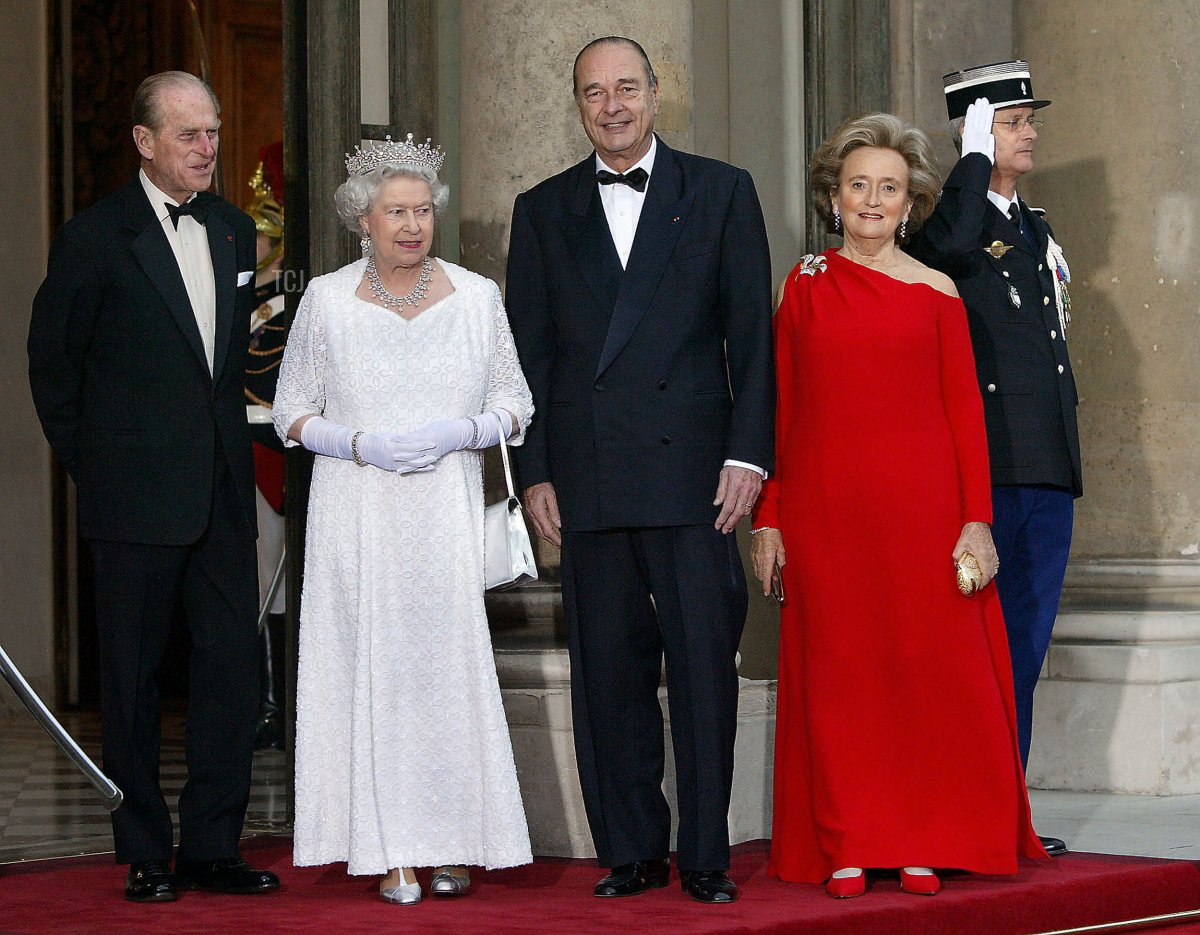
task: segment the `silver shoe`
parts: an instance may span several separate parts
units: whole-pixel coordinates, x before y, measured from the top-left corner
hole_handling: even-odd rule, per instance
[[[445,897],[467,895],[471,883],[469,877],[461,877],[452,875],[449,871],[441,871],[434,874],[431,880],[430,890],[433,895]]]
[[[392,887],[381,888],[379,892],[380,896],[383,900],[393,904],[406,906],[417,905],[422,899],[422,891],[419,883],[401,883]]]

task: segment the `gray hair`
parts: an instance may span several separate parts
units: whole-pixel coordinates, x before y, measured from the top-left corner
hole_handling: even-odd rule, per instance
[[[201,79],[187,72],[181,71],[166,71],[149,76],[141,82],[135,93],[132,106],[132,120],[134,126],[144,126],[156,133],[160,130],[163,117],[159,99],[160,94],[170,88],[180,88],[197,87],[202,89],[209,95],[216,113],[221,114],[219,102],[212,88]]]
[[[951,139],[957,151],[961,157],[962,151],[962,136],[965,124],[965,115],[948,121],[951,128]]]
[[[415,178],[427,182],[430,188],[435,217],[440,216],[449,202],[450,187],[440,180],[431,168],[410,163],[385,163],[364,174],[351,176],[337,189],[334,196],[337,213],[345,227],[357,236],[362,234],[360,218],[370,212],[382,183],[397,177]]]
[[[577,98],[579,94],[578,81],[578,64],[586,52],[596,47],[614,45],[628,47],[635,52],[640,58],[644,68],[648,84],[648,89],[651,93],[657,88],[658,80],[646,51],[638,42],[632,39],[620,36],[605,36],[593,40],[583,47],[577,55],[573,65],[572,73],[573,79],[573,93]]]

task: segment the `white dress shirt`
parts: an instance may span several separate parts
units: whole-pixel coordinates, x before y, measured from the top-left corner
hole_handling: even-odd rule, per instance
[[[988,199],[1006,216],[1008,216],[1011,204],[1019,204],[1017,194],[1014,190],[1014,195],[1011,200],[993,191],[989,190],[987,194]]]
[[[626,184],[618,183],[603,185],[597,183],[606,218],[622,267],[626,267],[642,209],[650,183],[641,193]],[[652,134],[650,148],[643,158],[626,170],[625,175],[637,168],[643,169],[648,175],[652,175],[657,145],[656,139]],[[609,166],[596,153],[595,160],[597,171],[605,170],[619,174],[616,170]]]
[[[144,170],[139,170],[139,178],[175,256],[200,334],[208,365],[211,373],[214,359],[216,314],[215,280],[207,235],[205,227],[189,215],[180,216],[177,228],[171,221],[166,205],[177,205],[176,201],[165,194],[150,181]]]
[[[626,170],[625,175],[641,167],[651,177],[643,191],[639,192],[626,184],[616,183],[605,185],[597,183],[608,226],[623,269],[626,267],[647,193],[653,180],[652,172],[657,148],[657,138],[652,135],[650,148],[640,160]],[[756,465],[729,459],[723,465],[744,468],[758,472],[765,480],[767,472]],[[615,169],[605,163],[597,153],[595,157],[596,171],[605,170],[616,173]]]

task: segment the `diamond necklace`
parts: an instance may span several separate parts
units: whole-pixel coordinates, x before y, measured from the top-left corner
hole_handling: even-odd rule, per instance
[[[366,270],[369,289],[376,299],[391,310],[401,314],[405,305],[410,305],[415,309],[427,296],[431,279],[432,264],[427,255],[422,259],[420,278],[411,293],[401,296],[391,294],[382,283],[373,257],[369,258]]]

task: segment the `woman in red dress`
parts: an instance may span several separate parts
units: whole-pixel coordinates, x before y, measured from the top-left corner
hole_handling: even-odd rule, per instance
[[[841,249],[802,258],[782,287],[775,323],[778,376],[777,466],[754,512],[753,560],[766,594],[777,565],[788,594],[782,609],[771,872],[784,880],[825,884],[830,896],[857,896],[865,892],[867,868],[899,868],[903,890],[931,896],[942,887],[933,868],[957,868],[990,874],[1015,874],[1018,856],[1045,857],[1033,830],[1016,738],[1011,672],[1003,620],[992,580],[998,564],[990,533],[990,484],[983,416],[964,308],[950,279],[907,256],[898,246],[932,213],[940,183],[927,137],[892,115],[873,114],[846,122],[815,154],[811,172],[816,209],[845,240]],[[956,587],[955,562],[969,550],[978,561],[984,585],[967,598]]]

